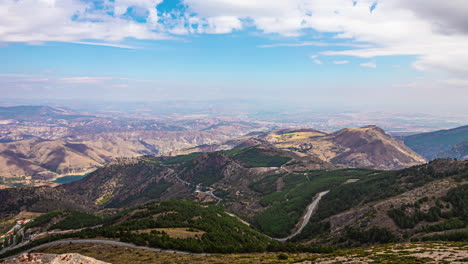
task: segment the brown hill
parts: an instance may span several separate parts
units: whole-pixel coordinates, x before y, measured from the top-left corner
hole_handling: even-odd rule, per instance
[[[207,132],[185,131],[140,131],[138,132],[123,132],[86,135],[67,140],[54,140],[32,139],[4,143],[0,143],[0,178],[24,184],[30,185],[32,180],[52,180],[60,176],[74,174],[83,174],[91,171],[118,157],[135,157],[143,155],[152,155],[162,152],[168,152],[173,150],[186,148],[202,144],[212,143],[227,140],[228,136]]]
[[[111,158],[113,154],[102,149],[97,148],[81,143],[68,143],[59,140],[51,141],[33,139],[7,143],[0,143],[0,165],[0,177],[6,178],[13,177],[17,178],[28,177],[32,179],[44,180],[55,179],[59,174],[79,173],[99,167]]]
[[[346,128],[333,133],[327,134],[319,131],[311,130],[274,131],[260,136],[260,138],[264,139],[271,143],[276,147],[316,157],[322,160],[355,168],[368,168],[388,170],[404,168],[424,163],[426,160],[407,147],[400,141],[386,134],[382,129],[375,126],[368,126],[361,128]]]

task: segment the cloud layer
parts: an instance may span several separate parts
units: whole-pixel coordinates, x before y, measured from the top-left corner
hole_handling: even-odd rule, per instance
[[[319,36],[324,33],[331,33],[336,41],[332,44],[318,41],[270,44],[261,47],[269,47],[322,46],[330,49],[319,54],[323,56],[347,56],[363,58],[402,55],[415,56],[414,68],[423,71],[447,72],[459,77],[468,75],[468,6],[465,0],[440,1],[406,0],[383,1],[367,0],[255,0],[184,0],[180,8],[162,11],[157,8],[164,0],[103,0],[99,1],[59,0],[0,0],[0,42],[15,42],[38,43],[50,41],[79,42],[128,48],[130,47],[116,43],[129,38],[151,40],[160,40],[193,34],[224,34],[253,28],[265,34],[274,34],[293,39]],[[342,45],[348,49],[334,49]],[[110,44],[100,44],[100,42],[113,42]],[[373,65],[363,63],[364,67]]]

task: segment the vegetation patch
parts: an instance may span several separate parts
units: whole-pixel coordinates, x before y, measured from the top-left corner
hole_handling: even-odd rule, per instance
[[[297,223],[307,206],[313,199],[316,194],[322,191],[335,188],[350,178],[361,178],[375,172],[371,170],[359,170],[345,169],[347,170],[323,171],[311,171],[305,174],[289,174],[282,177],[284,184],[282,191],[278,192],[272,192],[278,178],[273,175],[252,184],[251,188],[258,191],[268,193],[259,201],[262,205],[269,208],[254,217],[252,224],[262,232],[274,237],[286,237]]]
[[[278,155],[279,153],[270,150],[254,147],[251,148],[248,148],[243,151],[233,155],[233,158],[242,162],[244,166],[248,168],[259,167],[279,167],[288,162],[291,158]]]
[[[204,153],[196,152],[198,153],[193,153],[185,155],[179,155],[162,161],[163,164],[170,165],[183,163],[190,162],[194,160],[198,157]]]
[[[436,202],[436,206],[430,208],[427,213],[421,212],[419,208],[421,202],[426,202],[428,198],[420,200],[414,204],[403,205],[398,209],[393,209],[388,211],[388,214],[400,228],[405,229],[414,228],[419,223],[423,221],[430,222],[435,222],[444,219],[444,221],[437,224],[424,227],[422,231],[429,232],[435,232],[463,228],[468,225],[468,185],[461,185],[450,190],[442,200],[451,205],[449,206],[451,210],[443,212],[442,210],[448,206],[444,206],[438,199]],[[406,211],[407,207],[411,209],[412,213],[408,214]]]
[[[66,216],[65,218],[56,224],[52,225],[50,229],[60,229],[64,230],[73,229],[78,229],[86,227],[94,226],[99,225],[103,223],[103,219],[95,215],[77,211],[66,211],[61,214]]]

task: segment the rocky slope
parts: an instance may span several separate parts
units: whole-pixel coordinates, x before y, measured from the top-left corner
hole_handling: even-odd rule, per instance
[[[325,161],[350,167],[357,168],[368,168],[388,170],[400,169],[424,163],[424,159],[399,141],[386,134],[383,130],[375,126],[369,126],[361,128],[346,128],[333,133],[327,134],[316,131],[281,131],[268,134],[262,137],[280,148],[298,152],[317,157]]]

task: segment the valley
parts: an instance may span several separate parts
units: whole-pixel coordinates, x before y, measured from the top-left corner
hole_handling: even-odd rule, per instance
[[[58,122],[65,122],[69,134],[31,133],[26,137],[0,143],[1,178],[4,189],[0,189],[0,217],[5,228],[0,255],[6,257],[34,250],[60,254],[62,248],[96,247],[128,248],[162,254],[168,253],[193,254],[210,259],[216,253],[245,254],[252,252],[309,252],[300,261],[342,261],[343,257],[328,254],[343,254],[353,261],[370,261],[374,256],[356,256],[345,252],[351,248],[373,247],[380,244],[403,243],[423,245],[429,241],[467,242],[466,196],[468,183],[468,161],[443,158],[428,161],[419,153],[404,144],[418,137],[420,147],[427,141],[425,134],[395,139],[377,126],[346,128],[330,133],[307,128],[281,128],[281,124],[218,120],[179,120],[158,130],[146,127],[149,123],[132,120],[118,121],[114,132],[102,130],[102,124],[117,122],[104,117],[89,116],[54,108],[40,108],[38,116],[15,116],[22,126],[28,127],[28,122],[43,122],[49,126],[57,126]],[[80,132],[89,122],[96,124],[97,131]],[[272,253],[261,256],[280,263],[287,263]],[[463,151],[462,142],[445,146]],[[30,212],[32,217],[26,219],[23,212]],[[135,121],[135,126],[120,127]],[[22,223],[11,230],[13,222]],[[404,258],[396,253],[391,258]],[[244,257],[256,259],[255,254]]]
[[[78,237],[91,239],[102,237],[140,245],[194,252],[231,252],[260,251],[309,250],[321,252],[336,247],[352,247],[394,242],[424,241],[433,239],[462,241],[466,239],[466,221],[464,201],[468,184],[468,162],[447,159],[396,171],[382,171],[366,169],[348,169],[316,170],[334,166],[314,159],[310,160],[279,149],[258,146],[201,154],[180,156],[164,159],[154,157],[130,158],[112,162],[81,180],[52,188],[8,189],[0,191],[0,198],[6,202],[0,206],[3,216],[19,213],[18,209],[46,213],[32,223],[41,231],[29,228],[30,232],[40,232],[59,229],[64,231],[49,235],[46,241]],[[202,218],[223,215],[222,210],[234,213],[251,225],[245,225],[236,218],[226,214],[225,221],[235,221],[234,230],[240,225],[250,230],[232,241],[246,241],[246,247],[238,246],[230,249],[227,240],[222,244],[209,242],[230,234],[226,228],[216,236],[209,235],[214,220],[197,222],[201,213]],[[203,232],[202,238],[206,246],[189,237],[174,243],[161,228],[185,228]],[[245,234],[250,234],[263,242],[252,246]],[[28,242],[27,247],[43,244],[43,239]],[[284,245],[268,237],[288,237],[280,242],[289,241]],[[202,208],[196,203],[168,201],[166,200],[189,200],[202,204]],[[215,211],[203,212],[205,205]],[[86,228],[73,231],[68,229],[77,227]],[[251,160],[251,153],[256,153],[256,159]],[[137,230],[151,230],[149,234]]]

